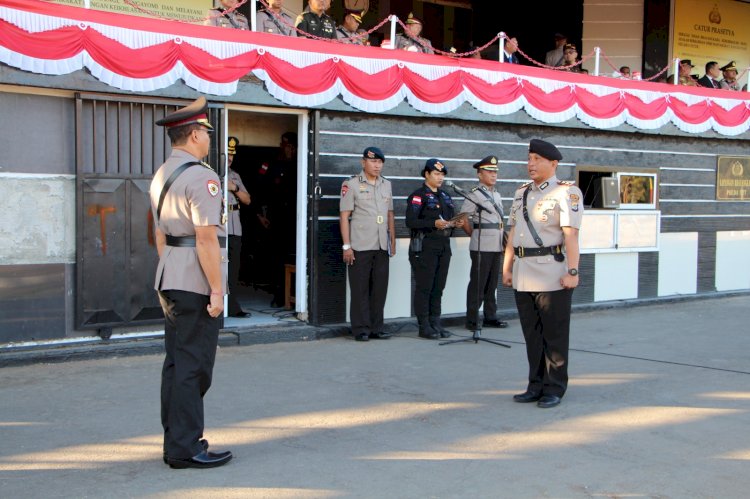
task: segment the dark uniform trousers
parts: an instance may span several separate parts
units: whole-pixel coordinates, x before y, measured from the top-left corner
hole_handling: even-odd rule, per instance
[[[383,329],[384,318],[383,314],[386,299],[389,276],[389,257],[386,250],[369,250],[367,251],[354,251],[354,260],[348,271],[351,296],[350,318],[352,326],[352,332],[355,336],[361,334],[382,333]]]
[[[573,289],[563,289],[549,292],[515,292],[515,299],[525,340],[529,367],[529,379],[528,390],[562,397],[566,391],[568,380],[567,368],[568,364],[569,336],[570,317]]]
[[[162,372],[161,401],[161,415],[164,432],[164,449],[170,458],[183,459],[192,457],[202,452],[203,448],[199,441],[203,437],[204,423],[203,397],[210,388],[218,341],[219,319],[210,317],[207,311],[210,297],[192,292],[176,290],[167,290],[158,292],[165,319],[165,346],[166,354]]]
[[[481,266],[479,260],[479,251],[470,251],[471,263],[470,280],[467,290],[467,322],[473,325],[478,324],[478,313],[480,306],[484,303],[484,317],[488,320],[497,319],[497,291],[502,262],[502,252],[481,252]],[[477,275],[477,266],[480,270]]]
[[[415,276],[414,312],[417,317],[439,317],[441,313],[442,294],[446,284],[451,256],[450,237],[434,234],[429,234],[424,238],[422,253],[410,253],[409,257]]]
[[[235,235],[229,235],[228,240],[228,256],[229,260],[228,267],[228,288],[229,292],[228,301],[228,314],[233,315],[242,311],[236,293],[238,286],[241,259],[242,237]]]

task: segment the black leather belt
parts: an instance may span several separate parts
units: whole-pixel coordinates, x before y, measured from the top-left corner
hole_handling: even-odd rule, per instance
[[[484,229],[500,229],[500,227],[499,223],[484,223],[480,224],[478,223],[474,223],[473,226],[474,230],[479,228]]]
[[[236,204],[232,204],[228,205],[229,212],[230,211],[236,211],[240,209],[240,204],[238,203]]]
[[[166,235],[166,242],[167,246],[178,247],[196,247],[196,240],[195,236],[184,236],[178,237],[176,236]],[[226,248],[226,239],[220,236],[219,241],[219,246],[222,248]]]
[[[526,257],[542,256],[551,255],[562,255],[562,245],[555,245],[557,246],[543,247],[528,248],[522,247],[514,247],[514,251],[515,255],[521,258]]]

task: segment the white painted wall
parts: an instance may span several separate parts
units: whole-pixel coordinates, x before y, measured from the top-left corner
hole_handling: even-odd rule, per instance
[[[602,301],[621,300],[637,298],[638,294],[638,253],[633,252],[629,253],[603,253],[595,255],[595,269],[594,302]]]
[[[724,231],[717,232],[716,251],[716,264],[715,283],[717,291],[740,290],[750,289],[750,266],[747,261],[750,251],[750,231]]]
[[[698,239],[698,233],[692,232],[688,233],[661,233],[660,238],[660,246],[658,270],[658,296],[694,294],[697,292]]]
[[[644,0],[584,0],[582,47],[578,54],[582,57],[590,53],[598,46],[616,69],[624,65],[629,66],[632,71],[642,71],[642,59],[643,45],[642,41],[643,25]],[[612,67],[602,58],[600,65],[600,74],[606,74],[611,75],[613,71]],[[594,66],[594,59],[582,65],[593,74]]]

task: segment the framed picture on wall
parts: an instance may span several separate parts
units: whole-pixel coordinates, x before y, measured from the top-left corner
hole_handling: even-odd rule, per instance
[[[619,183],[620,197],[620,209],[656,209],[656,199],[657,177],[656,173],[624,172],[618,172],[617,175]]]

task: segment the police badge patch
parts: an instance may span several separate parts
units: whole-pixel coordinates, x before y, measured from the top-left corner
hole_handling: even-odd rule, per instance
[[[217,181],[213,180],[209,180],[207,183],[207,187],[209,194],[213,197],[214,197],[219,194],[220,190],[219,184]]]

